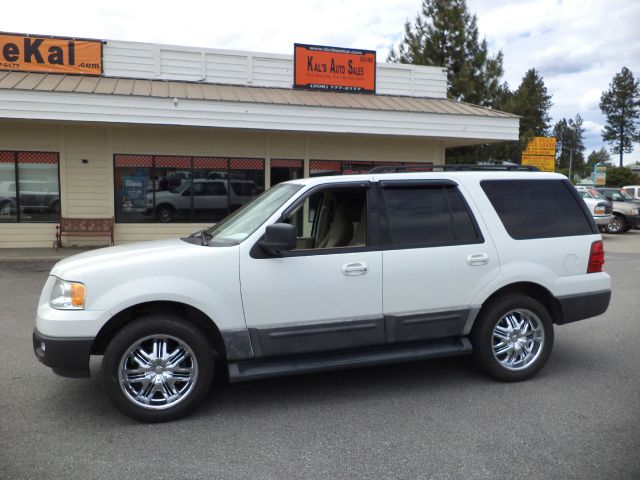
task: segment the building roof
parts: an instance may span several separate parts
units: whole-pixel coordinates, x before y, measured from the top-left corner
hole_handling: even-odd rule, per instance
[[[105,77],[17,72],[0,72],[0,89],[22,91],[75,93],[156,98],[167,98],[277,105],[323,107],[348,109],[457,115],[505,118],[519,118],[511,114],[449,99],[348,93],[315,91],[281,88],[241,86],[194,82]]]

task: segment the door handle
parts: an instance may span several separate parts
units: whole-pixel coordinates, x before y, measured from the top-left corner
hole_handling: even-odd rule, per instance
[[[480,266],[485,265],[489,263],[489,257],[487,254],[483,253],[475,253],[477,254],[472,254],[467,256],[466,261],[468,265],[473,266]]]
[[[358,262],[354,263],[349,263],[342,266],[342,273],[347,276],[362,275],[368,273],[368,267],[366,263],[362,262]]]

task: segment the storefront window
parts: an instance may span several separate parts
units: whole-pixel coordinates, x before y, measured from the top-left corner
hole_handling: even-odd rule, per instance
[[[152,215],[153,211],[153,185],[151,177],[152,163],[152,157],[139,155],[115,155],[115,189],[116,215],[117,221],[124,223],[141,223],[153,221]]]
[[[59,158],[57,153],[41,152],[14,152],[0,151],[0,222],[55,222],[59,221],[60,209],[59,177],[58,170]]]
[[[319,176],[340,175],[366,174],[375,167],[382,165],[391,166],[404,165],[400,162],[381,162],[359,161],[347,161],[325,160],[310,160],[310,176],[313,177]]]
[[[264,161],[260,159],[234,159],[210,157],[115,155],[116,220],[121,223],[160,222],[217,222],[264,190]],[[142,191],[144,191],[144,206],[142,206]]]
[[[270,164],[271,186],[272,186],[285,181],[301,178],[304,176],[303,164],[303,160],[274,159],[271,159]]]

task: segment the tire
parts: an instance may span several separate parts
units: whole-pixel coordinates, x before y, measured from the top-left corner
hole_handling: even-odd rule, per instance
[[[605,227],[608,233],[613,234],[625,233],[625,229],[627,225],[626,219],[622,215],[614,214],[609,224]]]
[[[0,216],[10,216],[12,213],[12,203],[9,201],[5,201],[1,203],[0,204]]]
[[[546,364],[551,352],[554,338],[553,325],[550,315],[543,305],[533,298],[523,294],[511,294],[491,302],[482,310],[470,335],[474,355],[479,366],[487,373],[497,379],[510,382],[524,380],[536,374]]]
[[[173,206],[167,204],[163,204],[156,208],[156,217],[159,222],[166,223],[171,222],[174,218],[175,214],[175,210]]]
[[[204,399],[212,383],[214,371],[214,353],[208,340],[200,330],[176,316],[155,314],[141,317],[119,330],[107,347],[103,358],[101,375],[106,394],[119,411],[136,420],[155,423],[174,420],[188,414]]]

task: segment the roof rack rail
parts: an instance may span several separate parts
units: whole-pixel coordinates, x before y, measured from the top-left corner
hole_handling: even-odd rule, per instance
[[[405,165],[393,165],[387,166],[383,165],[377,166],[368,171],[369,174],[380,173],[396,173],[419,172],[450,171],[527,171],[536,172],[540,171],[537,167],[529,165],[488,165],[466,164],[432,165],[432,164],[409,164]]]

